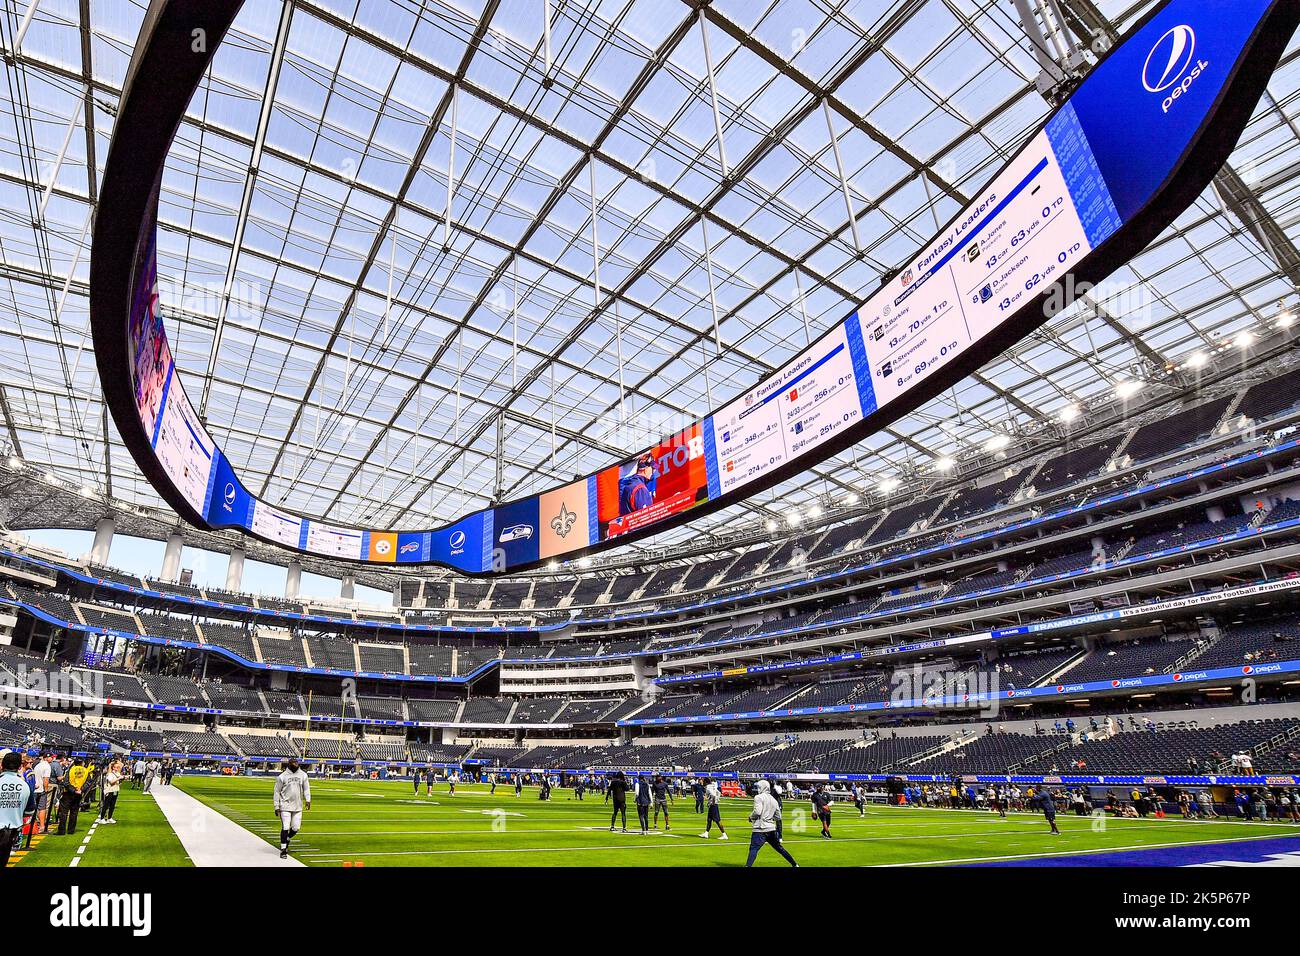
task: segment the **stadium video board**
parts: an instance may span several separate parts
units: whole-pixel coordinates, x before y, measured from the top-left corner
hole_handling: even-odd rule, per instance
[[[155,255],[151,246],[138,269],[127,336],[134,410],[152,453],[177,493],[164,495],[188,517],[214,528],[236,528],[278,544],[327,558],[376,563],[444,565],[473,575],[515,571],[632,540],[749,496],[838,452],[917,406],[1031,331],[1072,300],[1072,283],[1107,276],[1171,223],[1206,186],[1240,134],[1295,25],[1295,12],[1272,0],[1170,0],[1143,20],[1096,67],[1003,168],[980,186],[966,207],[874,294],[797,356],[713,414],[636,455],[563,487],[479,511],[442,528],[423,531],[351,528],[322,523],[269,505],[249,493],[188,403],[157,308]]]

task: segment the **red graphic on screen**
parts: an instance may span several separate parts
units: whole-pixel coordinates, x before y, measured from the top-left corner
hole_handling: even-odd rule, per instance
[[[649,526],[707,499],[707,477],[701,425],[697,423],[629,460],[606,469],[597,475],[597,503],[601,541]]]

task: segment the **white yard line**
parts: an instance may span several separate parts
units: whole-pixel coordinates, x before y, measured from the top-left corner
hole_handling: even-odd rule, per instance
[[[276,847],[250,832],[177,787],[155,787],[150,792],[195,866],[204,867],[303,867],[302,861],[292,858],[281,860]],[[269,816],[271,812],[269,799],[265,810]]]
[[[97,816],[90,826],[82,842],[78,847],[74,855],[69,864],[69,867],[77,867],[81,861],[82,857],[86,850],[91,838],[100,824]]]

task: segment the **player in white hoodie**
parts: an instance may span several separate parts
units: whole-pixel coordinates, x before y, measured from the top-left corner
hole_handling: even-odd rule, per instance
[[[752,812],[748,817],[753,829],[746,867],[752,867],[760,849],[765,845],[770,845],[793,867],[798,867],[797,863],[784,847],[777,831],[781,820],[781,806],[769,791],[771,786],[765,779],[757,782]]]
[[[297,757],[291,757],[287,763],[286,769],[276,778],[274,790],[274,810],[281,820],[280,859],[287,859],[290,840],[300,831],[302,811],[310,809],[311,799],[309,779],[306,773],[299,769]]]
[[[704,789],[704,794],[707,807],[706,830],[699,835],[703,838],[708,839],[712,828],[715,822],[721,833],[720,840],[724,841],[729,839],[720,816],[720,791],[716,782],[709,780]]]

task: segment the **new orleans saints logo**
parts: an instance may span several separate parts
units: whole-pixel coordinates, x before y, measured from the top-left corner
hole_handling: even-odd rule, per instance
[[[550,520],[550,525],[553,529],[561,538],[565,538],[570,533],[577,518],[575,513],[568,511],[566,504],[562,502],[561,511],[554,517]]]

